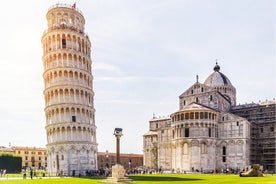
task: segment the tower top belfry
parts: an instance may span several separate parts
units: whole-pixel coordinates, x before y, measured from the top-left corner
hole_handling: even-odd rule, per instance
[[[58,3],[50,7],[46,15],[47,20],[48,24],[48,28],[52,28],[62,26],[67,26],[69,27],[78,29],[78,31],[80,31],[84,32],[85,19],[82,12],[73,5],[63,4]]]

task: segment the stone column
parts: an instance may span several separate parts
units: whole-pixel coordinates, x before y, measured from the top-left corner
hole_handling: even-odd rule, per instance
[[[120,161],[120,136],[116,136],[116,162],[117,164],[121,164]]]

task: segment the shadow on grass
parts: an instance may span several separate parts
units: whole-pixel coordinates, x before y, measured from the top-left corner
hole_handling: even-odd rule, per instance
[[[147,176],[139,175],[137,176],[128,176],[129,178],[134,180],[135,181],[191,181],[202,180],[204,179],[192,178],[188,178],[172,176],[153,176],[145,175]]]
[[[205,179],[193,178],[189,178],[173,176],[163,175],[131,175],[126,177],[129,178],[133,180],[134,181],[143,181],[147,182],[156,181],[188,181],[196,181],[203,180]],[[96,180],[102,180],[108,178],[106,177],[82,177],[78,179]]]

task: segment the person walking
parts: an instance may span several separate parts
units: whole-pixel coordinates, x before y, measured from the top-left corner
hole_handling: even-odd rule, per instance
[[[24,168],[23,173],[23,179],[26,179],[26,170]]]
[[[33,178],[33,170],[31,168],[30,172],[30,176],[32,180]]]

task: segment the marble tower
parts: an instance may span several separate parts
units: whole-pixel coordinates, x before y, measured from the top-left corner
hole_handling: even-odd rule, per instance
[[[43,34],[41,41],[43,46],[43,61],[44,71],[43,76],[44,82],[45,114],[46,118],[47,150],[47,170],[52,175],[61,174],[69,176],[82,175],[87,171],[93,170],[97,170],[97,149],[94,101],[93,83],[91,52],[91,43],[88,36],[85,32],[85,18],[81,11],[76,8],[75,3],[73,6],[65,4],[57,4],[49,8],[46,15],[48,27]]]

